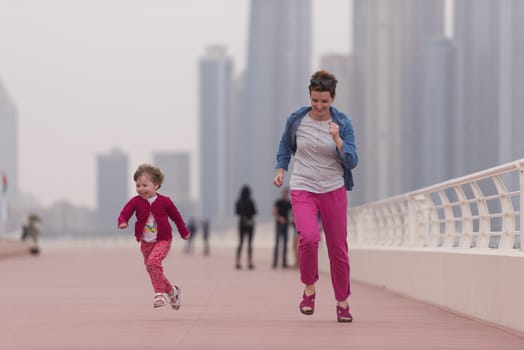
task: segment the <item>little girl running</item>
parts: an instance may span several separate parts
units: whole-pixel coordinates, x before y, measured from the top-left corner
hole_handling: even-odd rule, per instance
[[[187,240],[191,233],[187,228],[183,219],[173,202],[169,197],[156,193],[165,178],[160,169],[149,164],[141,164],[133,175],[138,195],[132,198],[123,208],[118,218],[118,229],[127,229],[130,217],[136,212],[135,239],[140,242],[146,268],[150,276],[155,293],[153,306],[156,308],[170,304],[174,310],[179,310],[181,303],[181,287],[176,284],[172,285],[163,274],[162,260],[166,258],[172,242],[172,229],[168,219],[173,220],[182,239]]]

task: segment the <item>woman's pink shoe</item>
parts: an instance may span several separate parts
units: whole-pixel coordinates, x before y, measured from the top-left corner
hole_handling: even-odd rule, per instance
[[[340,307],[342,306],[337,305],[337,321],[340,322],[352,322],[353,318],[351,314],[349,309],[349,305],[346,306],[346,308]]]
[[[306,315],[312,315],[314,311],[315,301],[315,297],[316,293],[313,294],[309,296],[307,296],[304,290],[302,302],[301,300],[299,307],[300,311],[300,312]]]

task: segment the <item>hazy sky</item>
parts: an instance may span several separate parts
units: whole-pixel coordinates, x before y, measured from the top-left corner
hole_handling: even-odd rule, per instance
[[[96,200],[96,155],[118,147],[129,155],[131,171],[140,163],[152,161],[152,151],[191,151],[193,176],[192,193],[197,194],[198,62],[208,45],[223,44],[234,60],[235,76],[244,69],[246,59],[249,0],[0,0],[0,78],[18,109],[19,163],[19,186],[22,192],[33,194],[45,206],[61,199],[94,208]],[[319,55],[330,53],[348,53],[350,49],[350,0],[313,0],[313,42],[315,65]]]

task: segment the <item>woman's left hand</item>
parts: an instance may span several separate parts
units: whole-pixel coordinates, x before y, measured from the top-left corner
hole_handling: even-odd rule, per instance
[[[330,121],[329,124],[329,133],[335,138],[337,136],[339,136],[339,125],[336,123],[332,121]]]
[[[343,153],[343,141],[339,133],[339,125],[336,123],[330,120],[329,125],[329,132],[331,135],[335,143],[337,148],[340,153]]]

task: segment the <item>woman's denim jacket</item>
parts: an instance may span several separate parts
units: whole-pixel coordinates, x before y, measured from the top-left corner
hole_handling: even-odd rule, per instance
[[[346,190],[351,190],[354,184],[351,169],[357,167],[358,159],[354,137],[354,131],[352,126],[351,119],[334,107],[330,107],[332,117],[332,121],[339,125],[339,132],[343,142],[343,148],[344,154],[341,155],[337,147],[336,153],[342,164],[344,172],[344,181]],[[311,107],[305,106],[297,110],[288,117],[283,134],[280,141],[276,158],[276,168],[282,168],[287,171],[291,156],[294,155],[297,149],[296,137],[296,133],[299,125],[304,116],[310,112]]]

